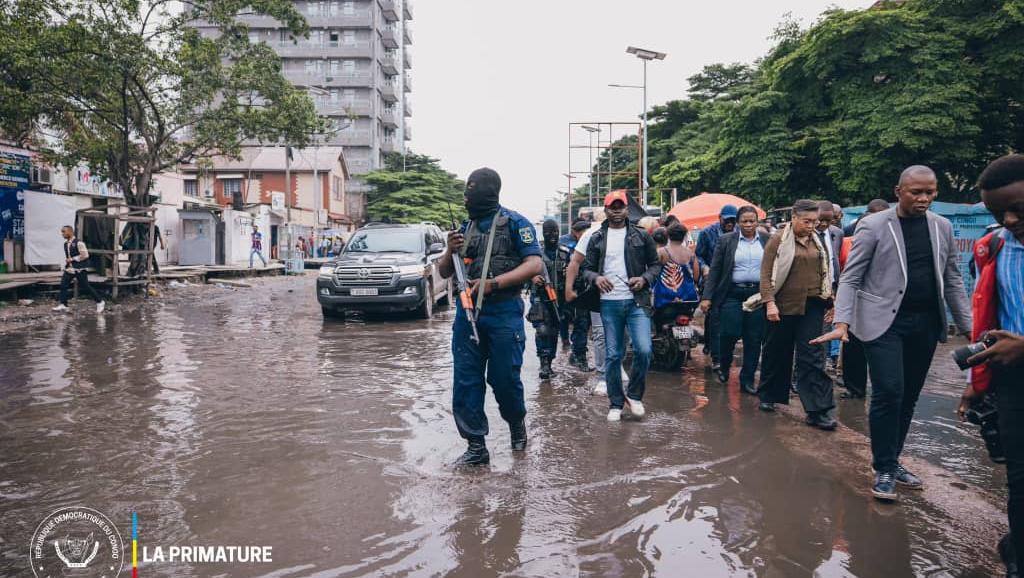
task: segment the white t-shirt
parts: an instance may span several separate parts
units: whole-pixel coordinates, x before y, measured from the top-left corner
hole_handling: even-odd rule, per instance
[[[628,275],[624,253],[627,228],[617,229],[607,228],[606,248],[604,268],[604,275],[614,286],[613,291],[601,294],[601,300],[627,300],[633,298],[633,294],[628,285]],[[576,246],[575,250],[585,256],[593,231],[589,231],[581,237]]]

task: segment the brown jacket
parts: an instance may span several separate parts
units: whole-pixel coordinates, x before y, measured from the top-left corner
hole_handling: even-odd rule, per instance
[[[796,239],[795,246],[795,254],[791,270],[783,285],[778,290],[773,289],[771,280],[773,268],[777,257],[782,234],[780,233],[773,236],[766,245],[761,269],[760,292],[764,304],[775,301],[781,315],[804,315],[808,298],[821,296],[821,281],[822,277],[820,253],[817,245],[812,238]]]

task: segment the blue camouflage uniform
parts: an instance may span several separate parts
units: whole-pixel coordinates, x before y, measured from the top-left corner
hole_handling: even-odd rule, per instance
[[[487,296],[478,318],[479,345],[471,340],[472,330],[462,304],[458,301],[452,340],[454,364],[453,412],[460,435],[467,440],[484,437],[489,433],[488,422],[484,409],[486,384],[490,384],[503,419],[510,424],[521,422],[526,414],[523,386],[520,375],[525,347],[524,304],[520,294],[522,287],[501,288]],[[524,216],[499,206],[496,234],[489,273],[490,279],[519,266],[528,256],[542,256],[534,227]],[[476,222],[465,221],[460,229],[467,240],[460,254],[473,261],[467,265],[467,280],[480,279],[484,252],[493,217],[489,217]]]

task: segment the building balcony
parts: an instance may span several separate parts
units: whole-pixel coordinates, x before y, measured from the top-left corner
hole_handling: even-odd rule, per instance
[[[395,49],[399,47],[398,32],[394,25],[384,27],[380,30],[381,38],[384,47],[390,49]]]
[[[398,116],[394,110],[384,109],[380,116],[380,120],[385,127],[391,129],[396,129],[398,126]]]
[[[373,107],[371,101],[330,100],[322,97],[315,100],[315,102],[318,114],[325,116],[336,117],[350,116],[367,117],[373,115]]]
[[[370,88],[374,86],[372,76],[368,71],[364,72],[346,73],[338,72],[334,73],[310,71],[290,69],[284,71],[285,78],[297,86],[334,87],[353,87]]]
[[[408,70],[412,68],[412,57],[411,50],[406,46],[403,51],[403,64],[405,69]]]
[[[372,49],[369,42],[360,42],[349,44],[334,42],[327,42],[319,43],[282,41],[277,43],[275,50],[282,58],[294,57],[307,58],[373,58]]]
[[[413,13],[412,4],[411,0],[403,0],[403,14],[405,20],[413,20]]]
[[[406,141],[411,141],[412,139],[412,135],[411,126],[407,124],[404,126],[403,133],[405,142]]]
[[[336,135],[330,139],[332,143],[344,146],[363,146],[367,147],[372,146],[372,137],[369,130],[354,130],[350,128],[341,131]],[[347,159],[350,165],[357,159]]]
[[[312,15],[304,14],[308,24],[311,29],[365,28],[371,28],[374,26],[372,13],[369,11],[358,11],[350,14],[318,15]]]
[[[396,86],[393,84],[384,83],[380,88],[382,97],[386,102],[392,103],[398,101],[398,92]]]
[[[403,89],[406,94],[412,92],[412,83],[411,78],[408,74],[404,74]]]
[[[390,139],[384,139],[381,143],[381,148],[382,152],[387,153],[392,153],[399,152],[400,148],[396,140],[392,138]]]
[[[411,104],[407,99],[404,103],[403,108],[403,115],[407,118],[412,117],[412,109]]]
[[[390,76],[398,75],[400,64],[398,60],[397,54],[385,54],[381,59],[381,63],[384,73]]]
[[[403,32],[403,44],[407,46],[413,44],[411,26],[407,23],[402,26]]]
[[[381,5],[383,15],[386,21],[391,22],[397,21],[400,19],[398,6],[396,0],[382,0]]]

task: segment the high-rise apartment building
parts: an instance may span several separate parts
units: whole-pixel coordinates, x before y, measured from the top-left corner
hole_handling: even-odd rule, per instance
[[[411,0],[295,0],[296,8],[305,16],[310,28],[309,37],[293,39],[288,30],[272,17],[244,15],[238,17],[250,27],[250,42],[267,42],[281,56],[284,76],[297,86],[308,89],[320,114],[349,126],[323,139],[323,144],[342,145],[348,168],[352,176],[348,189],[351,194],[365,192],[365,184],[359,180],[359,176],[382,166],[384,153],[404,152],[406,141],[411,139],[409,98],[412,88],[409,72],[412,66],[410,48],[412,40],[409,22],[413,17]]]

